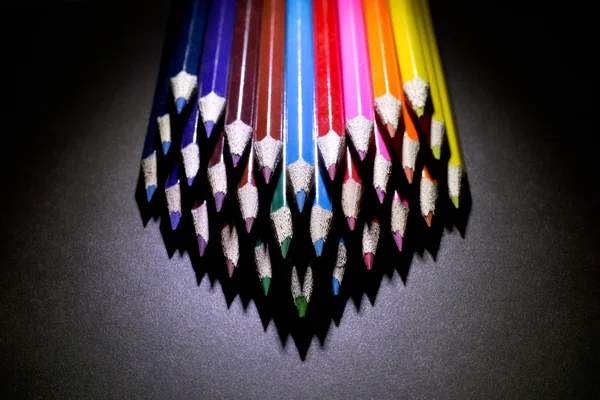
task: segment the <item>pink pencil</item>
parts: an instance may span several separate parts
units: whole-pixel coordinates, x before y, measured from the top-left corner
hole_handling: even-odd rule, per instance
[[[341,55],[342,61],[342,75],[346,125],[346,130],[354,147],[358,153],[361,161],[365,158],[368,151],[374,123],[374,107],[368,46],[366,39],[365,25],[361,0],[337,0],[339,21]]]
[[[375,138],[375,157],[373,169],[373,186],[376,191],[380,203],[383,203],[387,191],[387,187],[392,170],[392,164],[390,154],[383,136],[385,133],[378,127],[377,123],[374,124]]]

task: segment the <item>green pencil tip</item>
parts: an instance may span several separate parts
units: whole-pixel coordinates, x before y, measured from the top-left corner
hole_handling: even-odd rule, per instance
[[[283,258],[286,259],[287,257],[288,252],[290,244],[291,244],[291,239],[292,238],[288,237],[281,243],[281,250]]]
[[[454,206],[454,207],[458,209],[459,207],[459,197],[455,196],[450,196],[452,202]]]
[[[298,313],[299,318],[304,318],[306,314],[307,306],[307,302],[305,296],[301,296],[295,299],[295,303]]]
[[[424,107],[416,107],[415,109],[414,107],[415,114],[416,114],[418,118],[422,118],[424,114]]]
[[[441,147],[439,146],[433,146],[431,149],[433,155],[435,159],[439,160],[441,157]]]
[[[261,239],[257,239],[256,244],[255,242],[255,247],[259,247],[263,245],[263,241]]]
[[[271,278],[269,277],[265,277],[261,280],[261,284],[264,292],[265,297],[267,295],[270,287]]]

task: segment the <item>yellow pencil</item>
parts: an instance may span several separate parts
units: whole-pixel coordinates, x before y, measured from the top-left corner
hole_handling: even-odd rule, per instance
[[[428,0],[418,0],[421,5],[423,19],[431,52],[434,69],[443,110],[446,132],[450,153],[450,157],[448,161],[448,185],[449,195],[455,207],[459,208],[459,199],[461,194],[463,177],[466,171],[461,151],[459,139],[454,119],[453,112],[447,87],[442,65],[441,58],[439,53],[429,7]]]
[[[417,14],[416,5],[413,0],[389,0],[390,10],[395,41],[399,64],[402,77],[404,91],[409,102],[418,117],[422,118],[429,95],[429,81],[422,47],[417,25]]]
[[[431,118],[429,144],[434,158],[439,160],[441,157],[441,149],[445,132],[445,124],[443,111],[437,79],[433,63],[431,39],[428,34],[426,29],[427,23],[425,13],[428,11],[424,8],[427,6],[422,4],[428,0],[416,0],[416,10],[419,17],[417,22],[424,54],[425,62],[430,84],[430,93],[433,110]]]

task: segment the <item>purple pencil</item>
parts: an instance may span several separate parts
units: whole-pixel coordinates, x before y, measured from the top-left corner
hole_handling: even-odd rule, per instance
[[[199,114],[198,107],[194,107],[184,128],[182,136],[181,152],[183,164],[188,185],[191,186],[199,170],[200,164],[200,154],[198,140],[197,130]]]
[[[201,118],[206,130],[206,134],[209,138],[214,128],[223,113],[226,97],[226,92],[228,85],[228,79],[236,9],[236,0],[220,0],[212,2],[209,13],[207,30],[205,34],[205,44],[199,70],[199,95],[198,104]]]
[[[179,163],[176,163],[172,171],[167,180],[165,188],[165,192],[172,230],[176,230],[179,224],[181,217],[181,193],[179,175]]]
[[[204,254],[208,244],[209,240],[209,218],[208,213],[207,204],[206,200],[196,200],[193,205],[191,211],[194,227],[195,232],[197,239],[199,251],[199,255],[202,257]]]

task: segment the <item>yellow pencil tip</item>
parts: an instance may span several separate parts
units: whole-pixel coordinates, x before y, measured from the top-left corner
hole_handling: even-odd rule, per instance
[[[441,157],[441,147],[439,146],[433,146],[431,149],[433,155],[435,159],[439,160]]]
[[[457,196],[450,196],[452,202],[454,206],[454,207],[458,209],[459,207],[459,197]]]
[[[416,114],[418,118],[422,118],[424,115],[424,107],[416,107],[414,108],[415,114]]]

